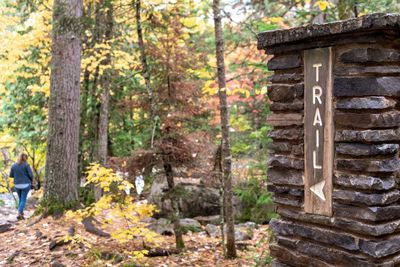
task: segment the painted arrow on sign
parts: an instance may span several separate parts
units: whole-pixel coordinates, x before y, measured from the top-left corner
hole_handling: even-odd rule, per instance
[[[310,187],[310,190],[315,194],[321,199],[324,201],[326,201],[326,200],[323,190],[325,185],[325,181],[324,180]]]

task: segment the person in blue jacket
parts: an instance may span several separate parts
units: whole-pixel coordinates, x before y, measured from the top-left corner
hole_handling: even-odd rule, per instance
[[[32,186],[33,174],[31,168],[27,162],[28,157],[26,153],[21,153],[18,157],[17,162],[12,165],[10,173],[10,177],[14,179],[14,186],[18,195],[19,201],[18,209],[18,213],[17,220],[23,220],[24,216],[23,212],[26,204],[27,196]]]

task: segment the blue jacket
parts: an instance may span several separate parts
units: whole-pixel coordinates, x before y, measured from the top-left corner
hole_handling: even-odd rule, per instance
[[[10,174],[9,176],[13,178],[14,178],[14,184],[32,184],[33,176],[33,174],[29,164],[25,163],[17,164],[19,163],[14,163],[11,168]]]

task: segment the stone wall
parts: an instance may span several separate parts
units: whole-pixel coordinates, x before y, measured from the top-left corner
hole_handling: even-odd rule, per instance
[[[396,15],[380,15],[368,16],[353,20],[320,26],[311,26],[281,31],[263,33],[259,35],[259,48],[275,55],[268,63],[269,69],[275,73],[270,78],[268,94],[271,103],[270,108],[273,113],[267,120],[274,128],[269,134],[273,141],[270,147],[268,186],[269,191],[273,192],[273,197],[280,219],[271,221],[270,226],[274,234],[274,243],[269,247],[274,260],[273,266],[400,266],[400,204],[399,177],[400,111],[399,107],[400,87],[400,17]],[[331,46],[333,50],[333,80],[335,144],[333,183],[333,217],[304,213],[304,187],[303,178],[304,170],[303,117],[304,103],[303,50],[316,47]],[[316,27],[319,29],[319,34],[313,33]]]

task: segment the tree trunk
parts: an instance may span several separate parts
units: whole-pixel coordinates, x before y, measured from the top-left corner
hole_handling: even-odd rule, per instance
[[[104,73],[102,77],[100,82],[102,89],[101,98],[99,119],[98,132],[98,147],[97,152],[96,159],[100,164],[105,165],[107,160],[108,150],[108,134],[109,112],[110,90],[112,71],[108,68]],[[105,29],[105,41],[111,40],[113,31],[113,7],[111,3],[108,7],[107,12],[105,17],[102,17],[102,25]],[[95,199],[98,200],[101,198],[102,192],[101,187],[95,187]],[[100,64],[105,65],[109,65],[111,62],[111,57],[110,53],[108,53],[105,60]]]
[[[138,44],[140,53],[140,57],[142,66],[142,75],[145,81],[145,86],[147,91],[150,108],[150,120],[153,124],[153,128],[151,138],[151,142],[150,147],[153,148],[154,142],[155,131],[157,123],[155,119],[156,109],[156,105],[153,92],[151,87],[150,76],[145,49],[143,37],[142,27],[141,20],[141,0],[135,0],[136,16],[136,21],[138,40]]]
[[[168,163],[164,162],[164,170],[166,175],[169,192],[168,193],[171,204],[173,210],[171,216],[171,220],[173,224],[175,234],[176,244],[176,249],[179,251],[183,251],[181,250],[185,247],[183,239],[183,235],[179,220],[180,216],[179,212],[178,199],[177,195],[174,191],[175,186],[173,177],[173,173],[172,166]]]
[[[225,219],[227,226],[227,231],[226,258],[235,258],[236,254],[234,228],[234,219],[232,199],[233,198],[231,170],[231,155],[230,148],[229,125],[229,114],[227,101],[225,72],[224,59],[224,45],[222,33],[222,24],[220,12],[219,0],[213,0],[213,7],[215,30],[216,53],[217,63],[219,93],[221,121],[222,139],[222,146],[221,153],[223,165],[224,192],[225,200],[224,199],[225,207]]]
[[[49,114],[48,137],[46,161],[46,179],[44,197],[48,207],[56,204],[66,208],[77,204],[78,200],[78,163],[79,141],[80,105],[79,93],[80,89],[80,65],[81,61],[80,20],[82,13],[82,0],[55,0],[53,6],[53,20],[52,41],[51,84],[49,104]]]

